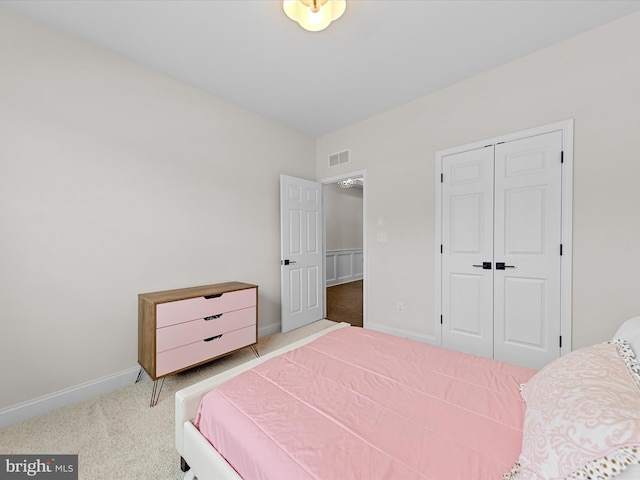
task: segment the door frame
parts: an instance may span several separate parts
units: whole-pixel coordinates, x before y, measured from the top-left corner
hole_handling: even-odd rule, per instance
[[[362,213],[363,217],[363,306],[363,328],[366,328],[367,320],[367,294],[368,290],[367,283],[368,262],[367,243],[366,213],[367,209],[367,189],[366,170],[358,170],[330,177],[324,178],[318,181],[323,187],[351,177],[362,177],[364,181],[363,184],[363,209]],[[323,233],[323,282],[324,286],[323,291],[323,318],[326,318],[326,226],[326,210],[323,205],[323,221],[322,225]],[[324,194],[323,196],[323,202],[324,204]]]
[[[442,301],[442,257],[441,253],[442,239],[442,185],[441,181],[443,157],[449,155],[477,149],[503,142],[507,142],[558,131],[562,131],[563,170],[562,168],[562,210],[561,239],[562,247],[560,280],[561,300],[561,309],[560,314],[562,345],[560,349],[560,356],[572,351],[572,264],[573,246],[572,242],[573,224],[573,144],[574,119],[569,119],[559,122],[503,135],[448,149],[437,151],[435,157],[435,241],[434,249],[435,261],[435,309],[434,320],[435,344],[442,346],[442,327],[441,323]]]

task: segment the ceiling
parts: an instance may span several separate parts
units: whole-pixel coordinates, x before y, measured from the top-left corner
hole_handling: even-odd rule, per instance
[[[306,32],[285,16],[279,0],[0,0],[0,5],[42,21],[179,80],[315,137],[334,131],[575,35],[640,10],[640,1],[596,0],[443,0],[348,0],[346,13],[323,32]]]

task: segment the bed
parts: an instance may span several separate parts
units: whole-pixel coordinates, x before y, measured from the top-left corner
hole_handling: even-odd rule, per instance
[[[633,352],[640,344],[640,317],[625,322],[612,341],[566,354],[539,372],[343,324],[339,324],[288,346],[182,390],[176,394],[176,446],[188,479],[280,479],[395,478],[481,480],[485,479],[534,480],[557,478],[640,478],[640,369]]]

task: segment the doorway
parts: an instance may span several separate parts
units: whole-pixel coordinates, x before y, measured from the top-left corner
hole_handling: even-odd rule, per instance
[[[350,323],[352,326],[363,327],[363,292],[364,280],[357,280],[347,283],[326,287],[326,308],[327,310],[326,319],[336,322],[343,322]]]
[[[365,308],[364,215],[364,204],[365,186],[364,171],[343,177],[323,180],[323,192],[325,263],[325,318],[337,322],[347,322],[354,326],[363,327],[365,323],[364,312]]]

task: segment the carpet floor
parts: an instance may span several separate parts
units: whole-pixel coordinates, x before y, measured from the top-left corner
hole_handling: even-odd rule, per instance
[[[178,454],[174,446],[174,395],[176,391],[223,371],[255,358],[250,349],[246,348],[236,353],[182,373],[167,377],[158,403],[154,408],[149,407],[152,385],[152,381],[148,378],[119,390],[104,394],[0,430],[0,454],[78,454],[79,480],[173,480],[182,479],[184,475],[180,470]],[[321,320],[290,332],[270,335],[259,339],[258,350],[262,355],[336,324],[328,320]]]

